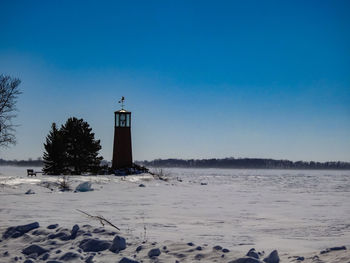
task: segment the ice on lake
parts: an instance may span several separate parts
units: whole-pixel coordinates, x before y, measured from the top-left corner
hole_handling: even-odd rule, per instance
[[[95,191],[82,193],[52,191],[42,186],[42,182],[56,182],[58,178],[49,176],[26,177],[26,167],[0,167],[0,223],[3,227],[38,221],[43,225],[57,223],[69,226],[76,224],[92,224],[91,220],[77,211],[78,208],[91,214],[102,215],[121,228],[136,235],[143,235],[145,226],[148,239],[158,241],[172,240],[177,241],[191,241],[198,244],[220,245],[232,249],[246,252],[251,247],[268,250],[308,252],[339,245],[350,245],[350,171],[306,170],[251,170],[229,169],[188,169],[172,168],[163,170],[171,179],[167,182],[154,180],[148,175],[126,177],[104,176],[74,176],[69,179],[74,187],[84,181],[90,181]],[[28,189],[33,189],[36,194],[24,195]],[[138,187],[141,182],[147,187]]]

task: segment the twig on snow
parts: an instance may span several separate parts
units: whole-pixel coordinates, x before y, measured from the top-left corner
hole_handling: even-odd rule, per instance
[[[75,209],[78,211],[93,219],[98,220],[104,227],[105,223],[115,228],[119,231],[120,231],[120,229],[109,221],[102,216],[96,216],[88,214],[88,213],[78,209]]]

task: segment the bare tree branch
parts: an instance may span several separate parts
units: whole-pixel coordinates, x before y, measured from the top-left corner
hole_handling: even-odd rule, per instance
[[[109,221],[102,216],[95,216],[88,214],[88,213],[78,209],[75,209],[78,211],[93,219],[94,219],[100,222],[102,225],[102,226],[106,225],[103,223],[105,223],[115,228],[119,231],[120,231],[120,229]]]
[[[0,75],[0,147],[7,147],[12,144],[16,144],[16,139],[14,134],[16,125],[12,123],[12,119],[18,116],[14,113],[17,111],[16,107],[17,99],[21,92],[18,87],[21,81],[16,78],[12,78],[9,76]]]

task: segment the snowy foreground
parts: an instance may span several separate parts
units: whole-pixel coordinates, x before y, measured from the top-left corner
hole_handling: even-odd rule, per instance
[[[26,177],[26,167],[0,167],[0,262],[131,262],[127,258],[136,262],[260,262],[269,256],[272,251],[277,250],[281,262],[350,262],[350,171],[312,171],[201,169],[167,169],[162,171],[169,177],[168,181],[157,180],[147,174],[126,177],[104,176],[71,176],[69,180],[73,189],[82,182],[90,182],[94,190],[87,192],[60,192],[57,187],[59,177],[49,176]],[[102,226],[100,221],[86,215],[79,210],[94,216],[102,216],[120,229],[120,231],[108,225]],[[275,251],[266,261],[270,263],[278,262]],[[250,257],[245,257],[248,251],[253,248]],[[24,227],[15,226],[28,225]]]

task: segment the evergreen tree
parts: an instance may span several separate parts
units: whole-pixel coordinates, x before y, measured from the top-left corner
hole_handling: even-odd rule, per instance
[[[43,155],[44,165],[43,171],[47,174],[53,175],[57,175],[61,174],[65,172],[65,162],[66,158],[64,140],[61,132],[57,128],[55,123],[53,122],[52,127],[50,132],[46,138],[46,142],[44,145],[45,151]]]
[[[99,168],[102,157],[98,157],[99,151],[101,148],[100,144],[100,140],[95,140],[94,135],[88,123],[83,120],[73,117],[68,119],[66,123],[61,128],[62,135],[64,139],[64,143],[66,148],[66,164],[72,174],[80,174],[84,172],[96,172]]]

